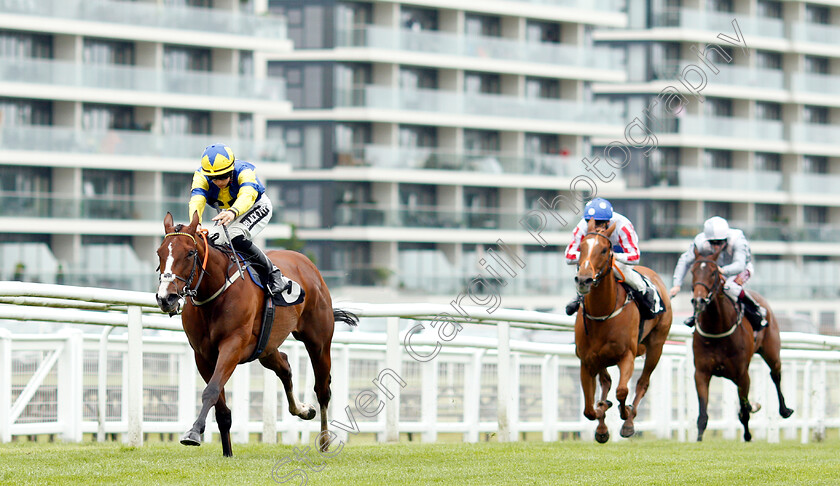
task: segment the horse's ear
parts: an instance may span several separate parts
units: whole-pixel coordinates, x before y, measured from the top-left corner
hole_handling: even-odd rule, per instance
[[[595,222],[594,218],[592,219],[590,219],[587,224],[587,232],[590,233],[594,231],[595,226]]]
[[[196,211],[197,212],[193,212],[191,221],[189,227],[190,232],[193,233],[195,232],[197,227],[199,223],[198,212]]]
[[[695,245],[693,249],[694,251],[695,259],[699,259],[701,256],[699,249],[698,249]]]
[[[169,233],[173,232],[174,224],[173,218],[170,212],[167,212],[165,217],[164,220],[164,225],[165,233]]]
[[[605,236],[607,236],[607,237],[611,236],[614,231],[616,228],[616,222],[613,222],[608,228],[605,232]]]

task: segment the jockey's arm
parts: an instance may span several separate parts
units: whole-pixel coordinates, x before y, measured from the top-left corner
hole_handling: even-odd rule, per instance
[[[578,263],[580,251],[580,244],[582,237],[584,233],[581,229],[579,224],[575,229],[572,236],[572,240],[567,247],[565,252],[566,260],[567,265],[574,265]]]
[[[640,260],[641,253],[638,247],[638,237],[632,225],[628,223],[614,230],[618,233],[618,238],[619,244],[623,250],[623,253],[614,253],[614,259],[627,265],[637,265]]]
[[[231,205],[231,209],[235,212],[237,217],[243,214],[253,206],[259,194],[256,187],[256,175],[254,171],[249,169],[241,171],[238,178],[239,190],[235,202]]]
[[[740,274],[746,269],[747,263],[747,254],[748,250],[745,241],[742,240],[735,243],[733,253],[733,260],[730,264],[720,268],[721,273],[727,277]]]
[[[692,242],[688,250],[681,255],[675,267],[673,278],[673,287],[680,287],[682,283],[690,265],[694,262],[695,258],[694,250],[696,245]]]
[[[202,217],[207,201],[206,197],[209,186],[207,180],[200,172],[196,171],[193,178],[191,193],[188,209],[188,220],[191,221],[194,213],[198,212],[199,224],[201,221]]]

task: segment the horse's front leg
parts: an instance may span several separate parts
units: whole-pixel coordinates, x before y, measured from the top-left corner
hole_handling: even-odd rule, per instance
[[[708,417],[707,408],[708,402],[709,386],[711,375],[708,371],[702,370],[696,367],[697,365],[695,360],[695,385],[698,398],[698,410],[699,408],[697,423],[697,442],[702,441],[703,435],[708,423]]]
[[[619,412],[622,420],[627,420],[629,415],[626,404],[626,400],[629,394],[629,389],[628,384],[633,373],[634,367],[634,362],[635,354],[629,350],[621,357],[618,363],[619,372],[620,372],[618,385],[616,389],[616,397],[619,402]]]
[[[202,394],[202,406],[198,416],[191,429],[186,432],[180,440],[181,444],[198,446],[201,442],[201,434],[205,431],[206,417],[210,408],[217,404],[224,386],[230,377],[239,361],[242,349],[242,340],[236,337],[224,341],[220,344],[219,351],[214,370]]]
[[[736,384],[738,388],[739,402],[740,406],[739,411],[739,417],[744,429],[743,439],[747,442],[751,441],[751,434],[748,427],[750,414],[753,412],[753,408],[749,400],[748,395],[750,387],[750,378],[747,370],[745,370],[737,381]]]
[[[584,406],[583,415],[589,420],[596,420],[597,416],[594,407],[595,383],[595,375],[588,370],[582,363],[580,369],[580,377],[584,401]]]
[[[600,443],[606,443],[609,439],[609,430],[605,422],[606,412],[613,405],[607,398],[612,382],[611,377],[605,367],[599,373],[599,381],[601,388],[601,400],[597,403],[596,414],[599,423],[596,428],[595,439]]]

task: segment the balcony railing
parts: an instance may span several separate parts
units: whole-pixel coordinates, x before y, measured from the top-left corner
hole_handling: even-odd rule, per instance
[[[135,66],[84,64],[53,60],[10,58],[0,58],[0,80],[7,82],[17,82],[31,84],[40,84],[138,92],[173,93],[195,96],[204,96],[266,100],[285,100],[285,80],[275,78],[257,79],[249,77],[194,71],[174,71],[158,70]]]
[[[471,57],[555,65],[564,65],[615,70],[619,70],[618,55],[613,49],[601,47],[587,49],[582,45],[578,46],[555,43],[529,42],[498,37],[482,36],[471,36],[439,31],[424,31],[416,32],[406,29],[369,25],[362,28],[338,31],[336,45],[342,47],[363,47]]]
[[[197,159],[197,155],[203,147],[221,140],[236,148],[236,153],[241,155],[243,160],[281,161],[285,160],[285,144],[281,141],[276,141],[256,143],[250,140],[236,140],[214,135],[189,135],[183,134],[165,135],[139,130],[77,130],[65,127],[33,125],[29,126],[10,126],[0,129],[2,136],[2,146],[4,150],[37,151],[68,153],[107,154],[136,157],[156,157]]]
[[[811,73],[796,73],[791,76],[791,86],[794,91],[798,91],[823,94],[840,95],[840,76]]]
[[[653,78],[660,80],[675,80],[688,65],[699,66],[708,72],[709,84],[724,85],[745,86],[772,89],[785,89],[785,78],[784,71],[778,70],[746,67],[746,66],[729,65],[723,60],[713,62],[719,72],[714,74],[698,60],[694,61],[685,60],[678,63],[669,63],[654,65],[653,70]]]
[[[674,131],[682,135],[707,136],[757,140],[785,140],[784,123],[780,121],[731,117],[714,117],[710,116],[700,117],[686,115],[673,119],[673,122],[664,125],[665,132]]]
[[[651,27],[678,27],[696,30],[705,30],[717,33],[724,33],[729,34],[734,33],[732,21],[736,19],[743,34],[749,37],[761,37],[784,38],[786,34],[784,20],[762,17],[752,17],[737,13],[722,12],[705,10],[701,11],[686,9],[671,9],[652,16]]]
[[[434,206],[400,206],[396,208],[388,208],[373,204],[339,204],[335,210],[335,224],[339,226],[379,226],[413,228],[470,229],[496,229],[515,230],[523,228],[518,221],[525,215],[519,212],[496,209],[471,209],[467,208],[459,212],[451,209]]]
[[[791,30],[791,40],[828,44],[835,46],[840,43],[840,26],[805,22],[793,24]]]
[[[339,150],[337,162],[339,166],[359,166],[395,169],[421,169],[479,172],[489,174],[523,174],[557,176],[577,176],[579,171],[577,165],[582,156],[565,156],[545,154],[525,156],[515,156],[498,153],[483,152],[477,153],[459,153],[443,151],[435,148],[407,148],[372,145],[365,145],[345,151]]]
[[[837,140],[840,140],[840,126],[824,124],[819,124],[799,123],[791,126],[791,139],[795,142],[800,142],[830,145],[836,145]]]
[[[400,90],[382,86],[368,85],[363,88],[351,89],[337,89],[336,94],[336,106],[345,107],[362,107],[383,109],[490,116],[513,118],[568,121],[568,122],[621,125],[621,107],[615,105],[599,103],[584,103],[568,100],[541,98],[525,98],[510,96],[420,89],[416,90]]]
[[[790,191],[796,193],[819,194],[838,194],[838,188],[840,188],[840,175],[803,173],[800,173],[791,175],[789,185]]]
[[[678,180],[677,184],[681,187],[692,188],[715,189],[731,191],[769,191],[774,192],[783,190],[783,175],[779,172],[707,168],[681,167],[677,169]]]
[[[259,16],[227,10],[181,6],[159,5],[155,3],[143,2],[99,0],[0,0],[0,11],[9,14],[14,14],[82,21],[202,32],[210,34],[223,34],[272,39],[287,39],[285,18],[274,16]]]
[[[817,242],[832,242],[840,239],[840,227],[835,226],[815,224],[811,226],[799,227],[783,223],[749,224],[744,224],[736,222],[730,222],[731,226],[742,230],[748,239],[754,241]],[[650,239],[692,238],[703,230],[703,221],[670,221],[666,222],[655,222],[650,225]]]

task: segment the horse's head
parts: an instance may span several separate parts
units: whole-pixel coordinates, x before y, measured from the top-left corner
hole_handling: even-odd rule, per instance
[[[172,215],[168,212],[164,219],[165,236],[157,252],[159,259],[160,267],[159,287],[155,298],[161,310],[172,315],[178,312],[180,299],[194,292],[201,267],[199,260],[196,230],[199,223],[197,213],[194,213],[192,221],[188,226],[180,225],[174,225]]]
[[[703,256],[695,247],[695,260],[691,268],[692,278],[692,297],[691,302],[693,306],[695,315],[705,310],[715,295],[720,289],[722,285],[722,277],[716,261],[723,247],[719,247],[711,256]]]
[[[587,228],[587,233],[582,239],[580,245],[580,254],[578,262],[577,274],[574,278],[579,294],[584,295],[589,293],[593,285],[597,286],[603,278],[611,273],[613,254],[610,238],[616,227],[615,223],[611,224],[608,228],[598,227],[594,219],[590,219]]]

